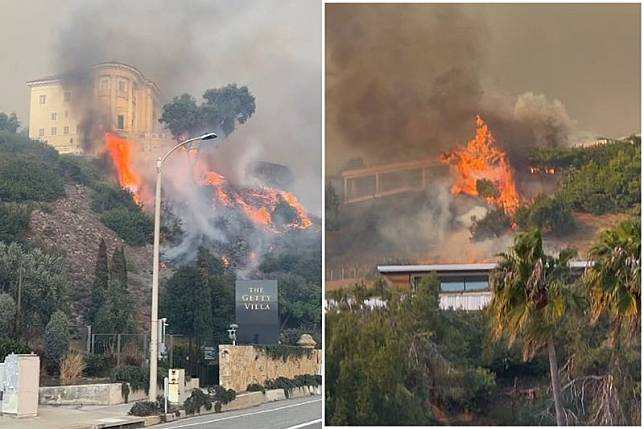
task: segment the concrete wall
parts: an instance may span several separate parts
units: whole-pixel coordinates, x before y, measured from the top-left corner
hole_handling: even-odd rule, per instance
[[[115,405],[125,403],[125,399],[121,393],[121,382],[113,383],[41,387],[39,390],[39,404],[44,405]],[[143,389],[134,391],[130,389],[127,402],[131,403],[142,400],[147,400],[148,396]],[[194,378],[186,382],[184,388],[185,393],[183,397],[188,397],[193,388],[199,387],[199,378]],[[158,390],[159,395],[163,395],[163,388],[159,385]]]
[[[39,396],[39,404],[44,405],[112,405],[124,403],[124,399],[121,393],[121,383],[105,383],[103,384],[73,385],[65,386],[60,386],[40,387]],[[133,393],[131,391],[129,399],[133,399]]]
[[[220,385],[228,389],[233,389],[238,392],[245,391],[248,385],[254,383],[263,384],[266,380],[280,377],[293,378],[298,375],[311,374],[321,374],[321,350],[312,350],[308,356],[306,354],[299,358],[289,356],[285,363],[281,358],[275,360],[270,358],[259,348],[252,346],[219,345],[219,351],[220,364],[219,373]]]

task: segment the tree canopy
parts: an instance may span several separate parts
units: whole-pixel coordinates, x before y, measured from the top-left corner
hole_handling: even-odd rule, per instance
[[[182,139],[201,132],[214,131],[226,137],[232,133],[238,124],[243,124],[255,113],[255,99],[246,86],[239,87],[235,84],[230,84],[223,87],[206,90],[202,96],[203,102],[199,105],[193,96],[185,94],[173,98],[171,102],[163,106],[163,112],[159,121],[167,126],[175,139]]]

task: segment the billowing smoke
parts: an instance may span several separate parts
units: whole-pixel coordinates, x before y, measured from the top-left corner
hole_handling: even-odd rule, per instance
[[[319,216],[321,209],[321,113],[320,5],[315,0],[274,2],[247,0],[236,2],[215,2],[207,0],[176,2],[105,0],[90,2],[74,1],[56,43],[55,69],[63,75],[65,84],[88,89],[87,71],[94,63],[119,62],[134,66],[160,87],[163,103],[184,92],[192,95],[200,102],[205,89],[222,87],[230,83],[247,86],[256,100],[256,113],[227,138],[221,136],[215,149],[204,146],[200,155],[212,170],[221,173],[237,187],[266,185],[249,173],[258,160],[285,166],[294,176],[290,189],[309,212]],[[196,186],[190,168],[179,155],[164,167],[164,194],[168,204],[163,220],[174,219],[184,233],[183,239],[165,252],[168,258],[180,261],[192,258],[198,245],[208,245],[219,255],[237,254],[245,256],[247,266],[258,263],[261,253],[271,246],[270,238],[233,210],[222,207],[213,210],[213,189]],[[87,141],[99,144],[86,148],[93,152],[99,151],[108,121],[101,117],[91,96],[84,98],[73,98],[75,113],[84,118],[81,125]],[[138,169],[145,176],[148,196],[154,185],[154,161],[135,153]],[[91,89],[73,93],[92,94]]]
[[[485,119],[496,139],[496,144],[506,152],[520,189],[526,172],[530,150],[536,147],[557,147],[578,143],[579,131],[560,100],[529,92],[514,97],[494,88],[480,76],[484,63],[483,48],[490,31],[476,15],[464,13],[463,6],[455,5],[394,4],[345,5],[333,4],[326,7],[326,175],[334,176],[352,165],[376,165],[409,160],[438,159],[440,154],[464,145],[475,136],[475,117],[478,113]],[[480,220],[489,209],[484,202],[462,197],[455,198],[449,191],[452,177],[435,168],[429,189],[415,199],[398,197],[388,210],[386,201],[375,202],[369,211],[375,239],[371,246],[364,246],[360,240],[344,243],[341,237],[333,235],[327,241],[328,255],[396,254],[415,261],[473,261],[488,260],[509,243],[509,237],[475,242],[471,240],[470,228],[473,216]],[[345,221],[355,226],[355,221],[345,219],[364,214],[347,206],[344,210]]]

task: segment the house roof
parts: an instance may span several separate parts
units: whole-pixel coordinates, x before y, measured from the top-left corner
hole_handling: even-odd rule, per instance
[[[496,263],[468,263],[464,264],[438,264],[416,265],[379,265],[377,268],[380,274],[407,273],[420,273],[443,272],[441,273],[451,272],[455,273],[460,272],[466,273],[471,272],[491,271],[496,267]],[[579,270],[592,266],[592,261],[571,261],[569,265],[572,269]]]

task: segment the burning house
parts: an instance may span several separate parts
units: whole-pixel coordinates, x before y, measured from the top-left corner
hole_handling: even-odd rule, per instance
[[[112,131],[141,147],[142,151],[150,151],[162,144],[166,138],[158,121],[162,105],[160,89],[154,82],[148,79],[135,67],[123,63],[109,62],[95,65],[85,71],[78,71],[34,80],[27,82],[30,92],[29,138],[44,141],[62,153],[80,154],[89,152],[95,147],[96,140],[102,141],[105,132]]]

